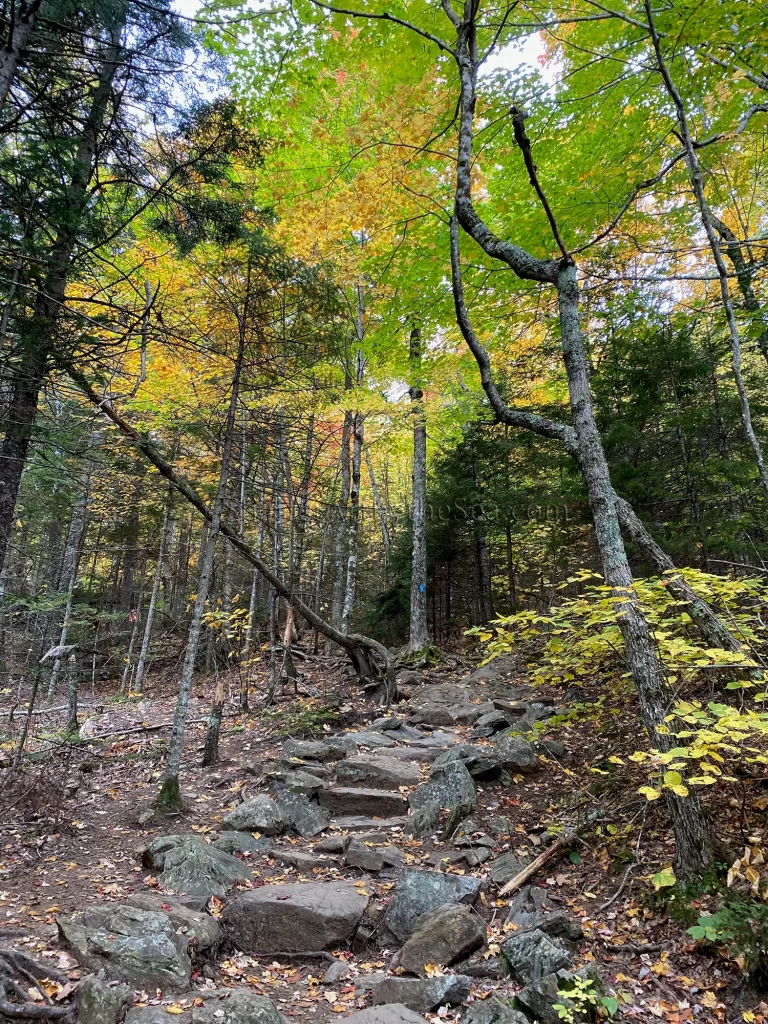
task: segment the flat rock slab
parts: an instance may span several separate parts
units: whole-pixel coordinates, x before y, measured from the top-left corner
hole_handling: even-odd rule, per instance
[[[399,792],[387,791],[375,789],[346,787],[335,787],[320,791],[319,798],[321,805],[333,814],[342,814],[352,816],[360,815],[381,818],[389,818],[402,815],[407,808],[407,803]]]
[[[514,851],[508,851],[489,862],[488,866],[492,880],[499,886],[503,886],[525,869],[531,861],[527,858],[519,855]]]
[[[339,763],[336,774],[337,780],[342,786],[362,785],[370,789],[394,790],[402,786],[409,787],[418,785],[422,779],[419,768],[395,758],[384,755],[359,755],[347,759]]]
[[[339,866],[340,860],[291,848],[272,847],[269,852],[269,857],[280,863],[304,872],[309,872],[318,867],[330,867]]]
[[[369,902],[351,883],[339,881],[265,886],[242,894],[226,907],[223,916],[224,932],[239,949],[252,953],[305,952],[344,946],[351,938]]]
[[[407,823],[407,818],[403,815],[385,819],[373,818],[362,815],[348,815],[333,818],[330,826],[340,831],[357,832],[376,831],[384,838],[391,838],[391,833],[384,830],[391,829],[400,829]]]
[[[186,937],[188,942],[193,942],[196,949],[202,951],[214,945],[220,939],[221,929],[217,921],[209,914],[191,909],[175,898],[148,891],[131,894],[124,903],[129,906],[156,913],[164,913],[169,918],[174,929]]]
[[[391,1003],[399,1003],[417,1012],[424,1013],[444,1004],[459,1005],[469,996],[473,979],[460,975],[455,975],[423,979],[415,979],[400,977],[389,977],[373,990],[373,1003],[377,1005]]]
[[[406,869],[396,885],[383,920],[383,942],[392,936],[397,944],[404,942],[410,937],[419,918],[427,912],[447,904],[473,904],[479,892],[481,880],[471,876],[450,875],[428,870]]]
[[[176,1008],[177,1019],[181,1016],[181,1024],[248,1024],[286,1024],[285,1019],[271,1000],[258,996],[246,989],[224,989],[215,991],[191,991],[188,996],[189,1005],[180,1016]],[[168,1024],[169,1014],[163,1005],[131,1009],[124,1024]],[[175,1007],[179,1005],[176,1000]]]
[[[571,967],[573,962],[571,955],[558,941],[550,938],[539,929],[514,934],[501,945],[501,954],[508,963],[513,978],[525,984],[532,984],[553,973]]]
[[[474,1002],[462,1016],[462,1024],[530,1024],[528,1017],[518,1010],[512,1008],[509,1002],[493,996],[488,999]]]
[[[370,1007],[343,1019],[349,1024],[428,1024],[421,1015],[401,1004],[390,1004],[388,1005]]]
[[[312,837],[320,833],[328,826],[330,818],[329,812],[304,794],[286,789],[277,796],[277,804],[281,815],[287,824],[303,837]]]
[[[174,991],[187,988],[190,982],[191,964],[187,949],[189,940],[176,932],[167,914],[147,911],[135,907],[109,905],[90,909],[83,916],[57,920],[60,936],[84,967],[95,973],[102,971],[110,979],[125,982],[139,988],[158,988]]]
[[[142,854],[143,865],[157,873],[162,884],[167,888],[197,899],[200,906],[212,896],[221,898],[235,882],[251,878],[250,873],[242,861],[194,835],[171,835],[154,838]]]
[[[262,836],[258,839],[249,833],[238,831],[224,831],[210,844],[217,849],[229,854],[266,852],[271,844],[269,838]]]
[[[345,738],[353,740],[356,745],[369,749],[388,748],[395,746],[395,739],[381,732],[373,731],[362,731],[355,733],[347,733]]]
[[[421,739],[412,745],[390,748],[387,753],[388,757],[404,761],[411,761],[425,763],[432,763],[441,753],[441,748],[437,746],[424,746]]]

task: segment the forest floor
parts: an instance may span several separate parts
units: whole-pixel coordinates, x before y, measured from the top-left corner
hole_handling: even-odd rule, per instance
[[[58,945],[55,919],[159,884],[142,868],[137,856],[154,836],[179,832],[216,833],[218,821],[244,797],[255,795],[286,737],[322,736],[321,706],[335,708],[326,727],[353,729],[382,713],[373,703],[366,705],[338,659],[304,663],[301,704],[289,693],[267,714],[240,714],[235,705],[240,682],[235,672],[227,677],[232,699],[222,727],[220,764],[200,768],[200,756],[215,680],[200,678],[194,687],[183,774],[186,813],[140,826],[137,819],[155,795],[162,777],[165,740],[173,713],[175,676],[151,677],[142,698],[114,699],[115,683],[106,683],[88,699],[86,740],[74,745],[52,739],[66,712],[52,713],[29,747],[34,757],[0,799],[0,937],[77,975],[76,962]],[[617,1018],[638,1021],[768,1021],[768,1007],[747,986],[738,968],[713,948],[694,944],[686,931],[711,899],[701,891],[676,901],[654,891],[649,878],[672,860],[673,847],[662,808],[637,795],[641,778],[607,760],[611,755],[624,758],[635,749],[637,731],[627,719],[625,695],[615,695],[615,708],[584,686],[573,716],[545,733],[566,745],[563,757],[542,756],[540,770],[507,786],[478,783],[479,806],[471,816],[480,828],[501,814],[511,823],[496,852],[513,849],[532,858],[542,851],[545,830],[570,826],[599,811],[570,854],[547,864],[535,881],[547,889],[551,901],[579,919],[585,935],[578,945],[577,964],[596,964],[610,989],[621,994]],[[244,986],[273,999],[288,1019],[326,1022],[361,1005],[353,985],[342,983],[331,991],[321,983],[326,964],[241,955],[229,952],[204,964],[195,978],[198,984]],[[316,868],[306,876],[282,866],[263,853],[244,856],[257,884],[362,875],[349,868]],[[492,883],[481,896],[489,930],[489,960],[505,936],[506,904]],[[418,866],[448,844],[412,839],[393,827],[387,840],[402,849],[407,864]],[[726,839],[738,853],[746,836],[762,832],[764,813],[744,804],[738,826]],[[387,953],[347,954],[353,977],[385,968]],[[421,683],[454,682],[467,674],[471,665],[423,671]],[[515,991],[510,981],[492,977],[475,981],[474,998]],[[392,879],[364,876],[365,892],[385,902],[394,885]],[[311,851],[317,840],[282,837],[280,843]],[[427,1019],[461,1021],[458,1008]],[[256,685],[262,686],[264,673],[256,669]],[[484,864],[471,872],[485,876]]]

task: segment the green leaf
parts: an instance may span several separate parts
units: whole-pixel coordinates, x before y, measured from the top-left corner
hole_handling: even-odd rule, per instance
[[[569,859],[571,863],[577,866],[581,864],[581,857],[577,851],[572,851],[569,855]]]
[[[652,877],[651,881],[656,891],[658,891],[663,888],[671,887],[676,884],[676,877],[671,867],[666,867]]]
[[[618,1011],[618,999],[613,996],[605,996],[601,998],[601,1002],[608,1012],[611,1017]]]

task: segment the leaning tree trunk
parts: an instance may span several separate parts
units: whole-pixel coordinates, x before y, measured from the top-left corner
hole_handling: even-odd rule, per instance
[[[410,334],[409,353],[412,380],[409,392],[412,405],[413,425],[412,502],[412,537],[409,651],[413,653],[424,650],[429,642],[427,611],[427,437],[422,385],[422,343],[420,327],[413,327]]]
[[[342,614],[341,627],[344,632],[348,632],[350,619],[353,612],[356,594],[358,559],[358,545],[360,510],[361,465],[364,436],[364,417],[358,410],[352,418],[352,449],[348,536],[348,552],[346,572],[346,582]]]
[[[714,226],[725,242],[725,250],[734,268],[746,311],[754,316],[759,316],[763,326],[762,330],[757,340],[757,346],[768,364],[768,325],[753,287],[753,280],[756,269],[753,263],[748,263],[744,256],[742,249],[742,244],[737,237],[722,220],[712,214],[711,219]]]

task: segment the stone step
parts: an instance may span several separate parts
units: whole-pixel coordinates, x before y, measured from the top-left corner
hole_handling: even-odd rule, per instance
[[[337,782],[343,786],[361,785],[368,789],[376,789],[391,791],[402,786],[409,787],[417,785],[421,782],[420,769],[415,765],[384,755],[367,754],[349,758],[339,763],[336,772]]]
[[[372,833],[366,838],[372,839],[376,833],[382,837],[389,837],[390,833],[386,830],[402,828],[408,820],[405,815],[388,817],[384,819],[380,818],[373,818],[362,815],[336,816],[331,821],[329,828],[345,832],[368,832]]]
[[[437,746],[412,745],[414,746],[393,747],[387,750],[387,756],[396,758],[407,761],[414,761],[424,763],[431,763],[438,757],[441,752],[441,748]]]
[[[332,787],[319,792],[320,803],[333,814],[341,814],[351,816],[359,815],[382,818],[389,818],[402,815],[408,806],[407,801],[400,792],[394,791],[348,787]]]

